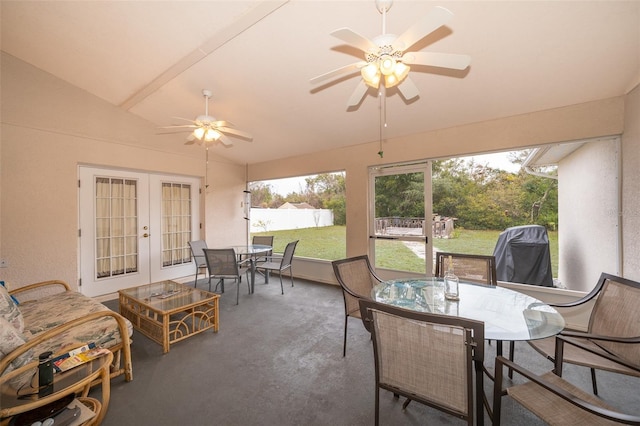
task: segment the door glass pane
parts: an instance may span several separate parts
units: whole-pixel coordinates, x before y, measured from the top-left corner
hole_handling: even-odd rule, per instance
[[[404,236],[402,235],[425,236],[424,185],[424,173],[420,172],[380,176],[375,178],[375,235]]]
[[[96,177],[95,181],[96,189],[96,195],[95,204],[96,208],[95,227],[95,252],[96,278],[104,278],[138,272],[137,256],[138,252],[137,226],[138,220],[135,207],[137,202],[137,181],[119,178]]]
[[[192,221],[191,214],[191,206],[192,202],[191,197],[191,185],[182,183],[174,183],[166,182],[162,184],[162,222],[161,226],[162,230],[162,263],[163,267],[187,263],[191,262],[191,257],[188,242],[192,233],[191,225]]]
[[[375,240],[374,248],[376,268],[380,268],[424,274],[426,270],[426,238],[431,235],[431,223],[426,221],[425,210],[425,172],[416,167],[409,170],[395,172],[391,169],[382,170],[376,175],[372,174],[374,191],[373,220],[372,229]]]

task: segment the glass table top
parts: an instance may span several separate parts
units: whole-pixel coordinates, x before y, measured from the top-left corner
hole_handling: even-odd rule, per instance
[[[252,245],[242,245],[230,246],[235,250],[236,254],[241,255],[250,255],[264,253],[272,250],[272,246],[266,245],[261,245],[256,244]]]
[[[560,332],[565,326],[564,318],[552,307],[528,295],[502,287],[474,284],[461,281],[459,287],[460,301],[451,301],[444,298],[444,284],[442,278],[429,278],[425,279],[402,279],[386,281],[375,286],[372,291],[372,298],[377,301],[412,310],[474,319],[485,323],[485,339],[509,341],[541,339],[552,336]]]
[[[119,293],[144,304],[159,311],[171,311],[195,304],[217,297],[219,295],[202,290],[197,289],[169,280],[159,282],[121,290],[119,290]]]

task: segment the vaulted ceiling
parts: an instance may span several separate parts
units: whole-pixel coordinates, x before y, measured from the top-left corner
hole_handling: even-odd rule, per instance
[[[382,33],[382,18],[373,0],[343,1],[11,1],[1,0],[2,50],[157,126],[183,123],[171,117],[193,118],[204,113],[203,88],[213,91],[208,113],[254,135],[253,143],[235,139],[233,147],[215,146],[215,153],[241,165],[373,141],[380,137],[380,104],[372,88],[358,108],[347,110],[346,102],[361,78],[358,73],[314,87],[308,80],[327,71],[364,59],[362,52],[329,35],[336,28],[348,27],[370,39]],[[413,67],[410,75],[420,91],[419,99],[407,103],[394,88],[387,90],[385,137],[389,138],[623,95],[640,82],[640,1],[396,1],[386,15],[386,33],[400,34],[436,6],[443,6],[455,14],[451,21],[416,44],[411,50],[465,54],[471,55],[471,66],[463,72],[433,67]],[[159,149],[197,155],[203,148],[183,145],[187,134],[156,135]]]

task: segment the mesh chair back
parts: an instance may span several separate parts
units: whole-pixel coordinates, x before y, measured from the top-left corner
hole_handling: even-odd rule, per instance
[[[240,276],[235,250],[232,248],[227,248],[225,249],[204,249],[203,252],[204,252],[208,270],[211,277],[216,278],[235,278]]]
[[[489,285],[497,285],[496,261],[494,256],[453,253],[436,252],[436,270],[435,275],[439,277],[443,277],[448,267],[448,260],[451,256],[455,274],[461,279],[472,282]]]
[[[188,243],[190,247],[192,255],[197,267],[206,267],[206,262],[203,250],[207,248],[207,243],[203,240],[197,240],[195,241],[191,241]]]
[[[253,236],[252,240],[252,244],[255,245],[264,245],[273,247],[274,236]],[[268,251],[263,254],[268,257],[272,255],[272,250]]]
[[[335,275],[343,290],[343,294],[345,303],[345,309],[348,316],[360,317],[359,298],[370,299],[373,287],[382,281],[373,273],[367,254],[365,255],[332,262]]]
[[[287,244],[284,251],[280,266],[281,271],[282,270],[291,266],[291,265],[296,247],[299,240],[297,240]]]
[[[484,357],[484,323],[455,317],[411,311],[371,301],[360,300],[361,314],[365,322],[369,322],[373,340],[377,387],[405,396],[467,420],[473,425],[474,409],[474,401],[478,406],[477,416],[483,416],[482,364]],[[474,400],[473,370],[476,370],[476,395]]]
[[[592,311],[589,322],[589,330],[590,334],[620,337],[631,337],[640,336],[640,287],[640,283],[612,275],[602,274],[601,279],[605,280],[604,284]],[[617,342],[593,341],[601,347],[633,365],[640,366],[640,344],[626,344]]]

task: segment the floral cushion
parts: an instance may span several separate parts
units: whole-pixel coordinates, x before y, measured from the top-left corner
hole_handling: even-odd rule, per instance
[[[73,291],[67,291],[51,295],[38,300],[22,302],[19,306],[25,321],[24,335],[28,340],[52,328],[94,312],[105,311],[111,311],[98,301]],[[122,341],[116,320],[111,317],[103,317],[72,328],[58,335],[53,339],[44,342],[34,348],[35,355],[46,351],[61,352],[66,348],[76,347],[93,342],[102,347],[108,348],[118,345]],[[131,324],[127,319],[128,332],[131,337],[133,330]]]
[[[21,333],[23,332],[24,328],[24,320],[20,310],[13,300],[4,286],[0,284],[0,317],[4,319],[11,324]]]
[[[26,339],[24,335],[17,330],[13,325],[3,318],[0,317],[0,359],[3,358],[17,348],[26,343]],[[15,359],[6,369],[3,373],[7,373],[28,363],[33,358],[33,350],[29,350]],[[19,387],[30,380],[31,374],[20,376],[11,382],[14,386]]]

